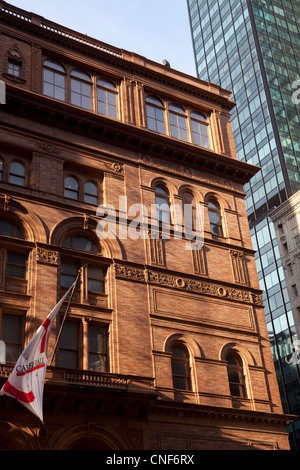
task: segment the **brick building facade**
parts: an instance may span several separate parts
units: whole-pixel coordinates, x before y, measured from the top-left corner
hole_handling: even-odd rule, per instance
[[[0,337],[7,346],[6,364],[0,365],[0,386],[4,383],[22,349],[74,279],[80,267],[81,275],[54,359],[47,371],[44,394],[44,418],[51,449],[289,449],[286,427],[293,418],[283,414],[270,347],[245,208],[243,186],[260,169],[236,160],[229,113],[234,106],[227,91],[129,52],[115,48],[0,1],[0,79],[6,83],[6,104],[0,107],[0,211],[0,316]],[[6,449],[45,449],[38,420],[14,399],[0,397],[0,443]],[[204,244],[189,249],[194,242],[187,236],[177,237],[179,215],[170,209],[175,206],[183,209],[185,203],[202,207],[204,215]],[[163,201],[167,205],[156,215],[159,222],[156,231],[147,230],[145,238],[129,236],[128,227],[136,234],[134,204],[142,205],[150,217],[152,206]],[[115,211],[117,238],[108,233],[99,240],[99,226],[106,217],[97,208],[102,204],[110,204]],[[49,342],[49,356],[53,350],[59,326],[59,320]],[[169,216],[171,221],[167,235],[163,223]]]

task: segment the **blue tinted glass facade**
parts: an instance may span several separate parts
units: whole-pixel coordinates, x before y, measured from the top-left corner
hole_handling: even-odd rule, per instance
[[[297,20],[300,16],[300,0],[187,0],[198,78],[214,83],[232,91],[232,99],[238,104],[232,113],[232,126],[238,159],[261,167],[261,171],[245,186],[246,204],[252,239],[256,254],[257,269],[264,300],[266,318],[284,411],[300,416],[300,396],[299,365],[288,362],[292,350],[293,341],[297,339],[282,266],[273,225],[267,214],[274,208],[278,206],[300,188],[300,154],[299,150],[300,134],[299,118],[300,104],[293,102],[293,82],[300,79],[299,56],[300,29]],[[300,420],[291,427],[291,446],[300,448]]]

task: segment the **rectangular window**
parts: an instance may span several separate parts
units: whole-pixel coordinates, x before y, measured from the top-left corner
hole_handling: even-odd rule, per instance
[[[105,291],[105,270],[102,268],[97,267],[89,265],[88,268],[88,291],[91,292],[104,293]]]
[[[1,333],[0,337],[2,341],[4,341],[6,348],[6,362],[16,362],[22,351],[22,337],[23,323],[23,319],[22,315],[18,314],[8,313],[3,313],[1,317]]]
[[[25,254],[8,252],[7,254],[6,275],[8,277],[18,278],[21,279],[25,279],[26,273],[26,258]]]
[[[88,331],[89,366],[89,370],[98,371],[102,372],[107,371],[107,338],[106,329],[102,327],[95,325],[90,325]]]
[[[78,369],[79,367],[78,355],[79,351],[79,326],[76,322],[66,321],[64,324],[60,340],[60,347],[59,362],[60,366],[72,369]]]
[[[77,264],[72,262],[62,261],[61,266],[61,286],[69,288],[75,281],[77,276],[78,270]],[[79,288],[79,283],[77,283],[77,288]]]

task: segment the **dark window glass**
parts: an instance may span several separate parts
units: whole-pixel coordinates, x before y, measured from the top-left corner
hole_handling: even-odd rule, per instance
[[[91,83],[90,76],[84,72],[78,70],[74,70],[71,74],[71,104],[90,110],[92,109],[91,99],[92,95],[92,87]]]
[[[192,132],[194,144],[200,146],[208,148],[210,148],[208,133],[208,127],[206,121],[206,119],[202,114],[192,112],[191,115]]]
[[[90,325],[88,331],[89,358],[89,370],[99,371],[103,372],[107,370],[107,342],[106,331],[104,328],[94,325]]]
[[[78,324],[74,322],[66,321],[63,326],[62,333],[60,339],[60,347],[59,360],[60,366],[72,369],[79,369],[78,365],[79,333],[79,328]]]
[[[117,118],[117,93],[115,85],[111,82],[107,80],[103,79],[99,79],[97,83],[97,99],[98,113],[105,115],[110,117]]]
[[[102,268],[89,265],[88,268],[88,291],[90,291],[100,293],[104,293],[105,291],[105,270]]]
[[[76,236],[77,235],[66,238],[63,243],[63,246],[67,248],[71,248],[75,250],[80,250],[90,252],[96,254],[100,252],[100,251],[96,244],[94,243],[89,239],[80,235]]]
[[[21,279],[25,279],[26,273],[26,258],[25,254],[9,252],[7,254],[6,272],[6,276],[9,277],[17,278]]]
[[[63,101],[65,100],[65,71],[63,67],[57,62],[52,60],[47,60],[44,62],[43,75],[43,94],[50,97]]]
[[[17,185],[24,186],[25,182],[25,169],[24,165],[18,162],[12,162],[11,167],[10,165],[9,183],[15,184]]]
[[[171,131],[171,136],[178,139],[186,141],[188,140],[188,138],[186,120],[186,116],[184,110],[180,107],[176,105],[170,105],[169,108],[170,127]]]
[[[165,127],[164,108],[163,103],[158,99],[154,97],[146,97],[146,104],[147,124],[149,129],[162,134],[165,134]]]
[[[21,64],[17,62],[10,60],[8,60],[8,74],[12,75],[16,77],[20,77],[21,73]]]
[[[230,352],[226,357],[227,363],[227,370],[231,396],[232,395],[238,397],[246,397],[245,382],[242,362],[239,356],[235,353]]]
[[[72,262],[62,261],[61,266],[61,286],[69,288],[75,281],[77,276],[78,270],[77,264]],[[78,282],[76,287],[79,288],[79,282]]]
[[[219,204],[215,201],[209,201],[208,203],[208,207],[210,226],[212,234],[220,236],[223,236],[223,230],[222,225],[221,212]]]
[[[157,186],[156,189],[156,194],[155,198],[156,202],[157,216],[159,222],[168,223],[169,225],[170,221],[170,210],[169,193],[166,187],[162,186]]]
[[[85,202],[96,205],[98,204],[98,191],[97,187],[94,183],[90,182],[86,182],[88,183],[85,183],[84,200]]]
[[[0,158],[0,181],[2,181],[3,177],[3,162]]]
[[[22,349],[22,316],[20,315],[9,313],[3,313],[1,320],[1,340],[5,341],[6,349],[6,361],[11,362],[16,362],[21,353]]]
[[[78,181],[73,177],[70,176],[65,178],[65,187],[64,196],[71,199],[78,200],[79,196],[79,188]]]
[[[1,219],[0,222],[0,235],[8,236],[17,238],[21,239],[24,239],[24,236],[21,230],[14,224],[8,221]]]
[[[187,349],[182,345],[177,344],[172,346],[171,350],[172,356],[171,360],[172,368],[173,383],[173,387],[177,389],[187,390],[191,390],[190,370],[189,361],[189,355]]]

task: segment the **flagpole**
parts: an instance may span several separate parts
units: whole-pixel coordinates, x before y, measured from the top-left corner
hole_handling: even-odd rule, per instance
[[[62,331],[66,318],[70,308],[70,306],[75,289],[81,272],[81,269],[79,269],[76,279],[74,283],[72,291],[70,295],[66,311],[65,312],[63,319],[58,335],[54,348],[51,358],[49,362],[49,365],[51,365],[55,354]]]

